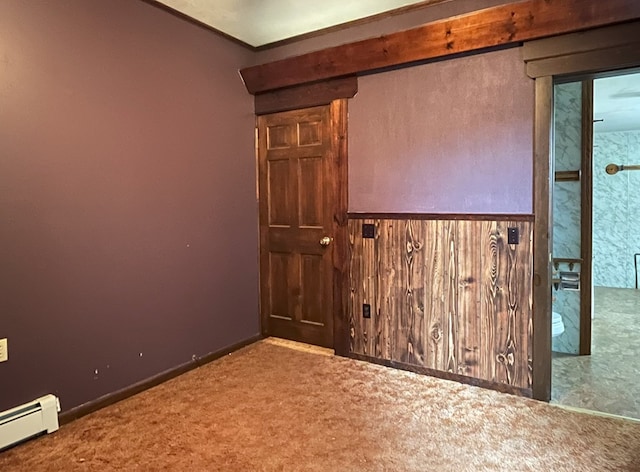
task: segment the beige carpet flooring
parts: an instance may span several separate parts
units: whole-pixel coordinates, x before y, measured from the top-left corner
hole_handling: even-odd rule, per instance
[[[300,349],[294,344],[264,340],[143,393],[63,426],[59,431],[0,453],[0,471],[242,471],[632,471],[640,471],[640,423],[573,412],[535,401],[365,363],[331,356],[321,349]]]

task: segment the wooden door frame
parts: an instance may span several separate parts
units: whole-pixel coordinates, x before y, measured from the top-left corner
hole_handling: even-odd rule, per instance
[[[640,67],[640,40],[635,33],[640,26],[639,21],[524,43],[523,53],[528,75],[535,80],[534,134],[533,189],[534,223],[533,258],[534,262],[533,307],[532,390],[533,398],[548,402],[551,397],[551,317],[552,307],[551,276],[552,254],[551,250],[552,232],[552,185],[553,103],[553,86],[555,80],[571,77],[575,80],[588,79],[631,68]],[[590,250],[592,244],[583,245],[582,251]],[[587,342],[586,335],[581,343]],[[583,173],[585,168],[583,155]]]
[[[582,262],[581,269],[580,306],[579,355],[591,355],[591,340],[592,326],[591,322],[593,274],[592,262],[593,202],[593,77],[582,80],[581,118],[581,168],[580,172],[581,198],[581,234],[580,249]]]
[[[331,102],[332,136],[332,149],[334,164],[334,168],[338,173],[334,180],[336,187],[332,190],[336,196],[337,207],[333,219],[334,229],[333,275],[333,313],[334,351],[336,355],[347,356],[349,349],[349,326],[348,301],[349,279],[349,247],[348,212],[348,101],[345,97]]]
[[[358,86],[357,78],[353,76],[307,85],[303,85],[261,94],[255,96],[255,106],[256,122],[258,116],[268,114],[326,105],[330,107],[331,126],[332,130],[330,151],[335,173],[335,187],[332,191],[336,197],[336,208],[333,217],[333,255],[332,264],[333,274],[332,278],[333,288],[333,347],[336,355],[347,356],[349,349],[348,299],[349,281],[348,263],[349,259],[348,206],[348,100],[357,94]],[[264,321],[262,317],[262,306],[260,306],[260,314],[261,330],[264,335]],[[256,176],[258,172],[257,138],[256,134]],[[258,184],[256,190],[257,198],[260,198]]]

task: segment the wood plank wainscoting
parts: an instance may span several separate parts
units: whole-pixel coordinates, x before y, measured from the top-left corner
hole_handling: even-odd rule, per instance
[[[356,358],[521,395],[532,396],[531,366],[532,310],[532,241],[533,215],[437,215],[349,214],[350,261],[350,297],[349,304],[350,356]],[[509,244],[508,230],[517,228],[519,244]],[[369,230],[368,237],[363,237],[363,230]]]

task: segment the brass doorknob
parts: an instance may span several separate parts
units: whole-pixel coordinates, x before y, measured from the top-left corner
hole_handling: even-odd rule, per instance
[[[319,242],[321,246],[329,246],[333,239],[333,238],[326,236],[325,235]]]

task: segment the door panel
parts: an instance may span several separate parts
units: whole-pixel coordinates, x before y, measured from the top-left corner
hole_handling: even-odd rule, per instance
[[[332,132],[331,105],[268,115],[258,117],[258,149],[261,253],[261,313],[263,334],[276,336],[329,347],[333,347],[333,276],[334,238],[337,230],[336,217],[340,203],[333,189],[337,188],[335,156],[332,152]],[[321,245],[321,239],[326,236],[332,239],[329,245]]]
[[[323,224],[323,210],[324,204],[322,180],[323,180],[323,160],[321,155],[316,157],[303,158],[298,161],[298,181],[299,221],[301,227],[312,228],[310,227],[322,228]]]
[[[289,194],[289,189],[290,185],[289,178],[289,164],[288,160],[273,160],[268,162],[268,179],[269,221],[270,225],[285,226],[291,226],[292,223],[290,219],[291,213],[289,203],[290,199]]]
[[[288,294],[288,290],[286,281],[290,279],[290,268],[294,265],[289,263],[291,256],[287,254],[272,252],[269,256],[270,261],[269,266],[269,279],[271,287],[270,299],[271,309],[271,315],[286,319],[292,319],[292,310],[289,305],[290,298]]]
[[[322,280],[318,280],[317,274],[322,271],[322,255],[303,255],[301,259],[302,265],[301,278],[302,298],[303,302],[301,322],[316,324],[322,324],[324,321],[324,314],[330,310],[326,305],[327,296],[331,297],[326,292],[326,285]]]
[[[271,150],[280,149],[285,149],[290,147],[291,143],[291,125],[275,125],[273,126],[268,126],[266,130],[267,142],[267,149]]]
[[[322,145],[322,122],[318,121],[312,122],[301,122],[297,124],[298,132],[298,146],[305,146]]]

